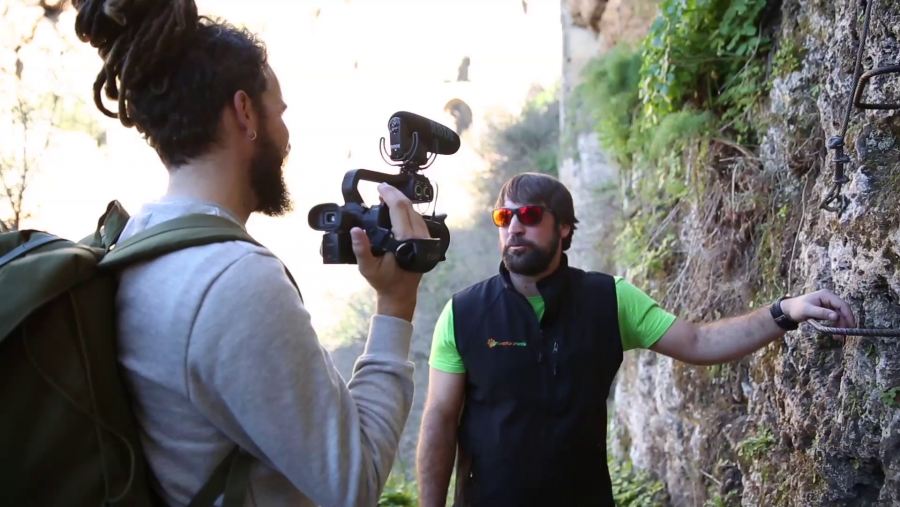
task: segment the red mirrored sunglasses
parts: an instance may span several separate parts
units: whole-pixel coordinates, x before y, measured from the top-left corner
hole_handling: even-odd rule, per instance
[[[548,212],[550,211],[546,208],[534,205],[535,206],[524,206],[517,208],[497,208],[493,210],[492,215],[494,224],[499,227],[507,227],[511,222],[513,216],[517,216],[521,224],[527,226],[533,226],[538,225],[541,221],[545,211]]]

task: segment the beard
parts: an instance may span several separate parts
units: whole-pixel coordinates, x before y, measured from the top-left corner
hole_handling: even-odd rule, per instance
[[[561,231],[556,229],[550,245],[544,249],[534,243],[514,235],[503,248],[502,256],[504,264],[509,272],[525,276],[535,276],[545,272],[550,266],[558,250]],[[525,246],[530,248],[523,251],[510,251],[511,246]]]
[[[293,205],[284,178],[283,168],[286,158],[285,152],[265,129],[261,129],[257,138],[256,150],[251,160],[250,175],[250,184],[257,201],[255,212],[259,212],[272,217],[282,216],[293,209]]]

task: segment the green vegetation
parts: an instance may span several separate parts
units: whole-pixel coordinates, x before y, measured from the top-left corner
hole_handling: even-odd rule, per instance
[[[894,387],[894,388],[886,390],[880,393],[880,398],[882,402],[886,407],[891,408],[900,408],[900,404],[898,404],[898,399],[900,399],[900,387]]]
[[[398,470],[397,473],[392,472],[387,481],[377,507],[418,507],[418,491],[416,483],[407,479],[405,474],[402,470]]]
[[[643,42],[643,64],[641,69],[640,96],[643,106],[642,122],[646,128],[659,125],[666,116],[681,111],[686,104],[693,103],[696,107],[721,112],[721,119],[733,126],[740,136],[748,134],[751,126],[748,117],[762,92],[761,79],[761,60],[756,57],[767,49],[769,41],[759,33],[758,22],[766,0],[664,0],[660,7],[660,13]]]
[[[703,507],[734,507],[739,505],[739,498],[735,490],[729,490],[724,496],[711,488],[708,494],[708,498]]]
[[[608,464],[614,497],[617,507],[664,507],[666,495],[662,482],[653,479],[647,470],[635,469],[630,461],[619,463],[609,457]],[[402,471],[398,470],[389,477],[377,507],[419,507],[417,484],[407,479]],[[720,504],[708,504],[708,507],[720,507]],[[452,498],[448,498],[448,505],[452,504]],[[730,504],[721,504],[721,507],[726,507]]]
[[[490,168],[476,183],[476,190],[481,198],[491,205],[502,183],[516,174],[524,172],[537,172],[558,176],[559,136],[559,104],[555,90],[544,90],[526,103],[519,115],[496,118],[489,123],[485,142],[480,150],[485,158],[492,161]]]
[[[773,433],[767,428],[763,428],[758,431],[756,435],[749,437],[738,445],[738,456],[750,460],[757,460],[770,448],[775,444],[775,438]]]
[[[736,269],[758,278],[775,279],[781,275],[780,255],[785,251],[781,235],[772,234],[774,224],[790,220],[785,208],[780,214],[773,213],[771,184],[762,178],[754,146],[764,125],[759,105],[767,88],[766,61],[772,42],[761,33],[766,0],[663,0],[649,32],[637,47],[620,46],[589,63],[584,71],[582,84],[575,91],[576,101],[591,114],[602,147],[620,167],[623,213],[618,222],[616,258],[632,280],[677,311],[682,290],[675,286],[691,277],[690,255],[703,249],[707,255],[723,258],[718,273],[711,273],[705,278],[730,277]],[[692,211],[707,221],[705,229],[724,232],[714,245],[704,245],[702,240],[685,246],[681,225]],[[796,67],[802,54],[793,41],[781,48],[780,73]],[[744,257],[751,246],[777,255],[759,256],[754,265]]]
[[[665,493],[662,483],[653,479],[647,471],[635,469],[630,461],[619,463],[611,458],[607,460],[612,486],[614,499],[618,507],[663,507],[664,503]]]
[[[773,68],[772,73],[773,77],[786,77],[791,73],[800,69],[802,61],[806,54],[806,49],[792,38],[787,38],[781,42],[780,46],[773,57]]]
[[[632,167],[633,157],[638,151],[635,145],[637,141],[636,126],[638,116],[640,71],[642,63],[641,55],[625,46],[617,46],[607,54],[588,63],[583,72],[583,82],[575,91],[585,107],[593,113],[597,135],[607,154],[621,166]]]

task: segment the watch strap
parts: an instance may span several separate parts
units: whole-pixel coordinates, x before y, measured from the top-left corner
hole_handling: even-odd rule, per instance
[[[770,308],[770,312],[772,317],[778,326],[787,331],[796,330],[800,325],[783,312],[781,308],[781,303],[783,300],[788,298],[788,296],[783,296],[774,302]]]

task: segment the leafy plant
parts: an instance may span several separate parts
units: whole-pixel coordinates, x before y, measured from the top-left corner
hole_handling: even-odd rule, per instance
[[[763,84],[765,75],[763,63],[758,60],[751,60],[735,77],[732,82],[725,88],[717,99],[717,103],[722,109],[722,122],[733,129],[736,134],[737,143],[747,142],[752,136],[755,125],[752,117],[764,92]]]
[[[407,479],[404,471],[401,469],[390,474],[378,503],[377,507],[418,507],[419,503],[416,483]]]
[[[666,115],[679,111],[686,103],[691,102],[702,108],[738,109],[745,113],[744,105],[762,92],[761,68],[749,63],[758,55],[764,54],[768,47],[769,40],[761,35],[757,24],[766,0],[664,0],[660,7],[660,12],[643,43],[643,64],[641,69],[640,96],[644,108],[642,121],[644,130],[659,124]]]
[[[806,53],[806,49],[792,37],[788,37],[782,41],[780,46],[773,57],[772,70],[773,77],[785,77],[800,68],[802,60]]]
[[[636,139],[635,120],[640,111],[638,107],[640,103],[638,89],[642,59],[641,54],[626,46],[622,45],[616,47],[607,54],[588,63],[582,73],[583,83],[574,92],[586,108],[591,112],[596,125],[596,131],[602,147],[620,166],[631,167],[632,158],[638,148]]]
[[[890,408],[896,408],[900,407],[897,400],[900,395],[900,387],[896,387],[883,391],[880,395],[881,400],[884,405]]]
[[[739,499],[735,490],[729,490],[724,496],[716,491],[711,494],[704,504],[704,507],[731,507],[739,505]]]
[[[694,139],[710,134],[714,123],[714,115],[708,111],[698,111],[686,109],[667,115],[653,131],[646,152],[650,159],[657,161],[662,161],[667,157],[683,149]]]
[[[743,441],[738,446],[738,455],[742,458],[756,460],[775,443],[775,438],[773,433],[767,428],[763,428],[754,436],[750,437]]]
[[[662,483],[652,479],[648,471],[635,469],[629,460],[620,464],[609,458],[608,465],[612,486],[614,500],[618,507],[662,507],[665,495]]]
[[[637,48],[619,46],[589,63],[584,70],[582,83],[576,91],[576,101],[590,110],[601,146],[619,166],[621,201],[625,205],[624,216],[617,224],[617,260],[629,270],[628,276],[655,296],[663,297],[669,276],[684,258],[679,229],[680,217],[701,203],[714,174],[697,170],[715,142],[749,153],[742,145],[755,142],[759,123],[758,107],[765,89],[765,60],[771,42],[761,34],[760,25],[767,0],[663,0],[650,31]]]

